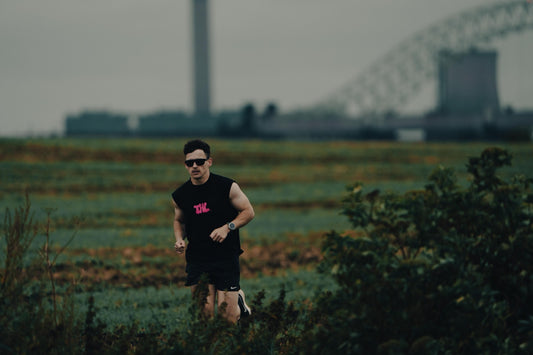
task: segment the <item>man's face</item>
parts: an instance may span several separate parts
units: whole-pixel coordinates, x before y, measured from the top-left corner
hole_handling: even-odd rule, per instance
[[[185,159],[185,166],[188,171],[191,178],[197,180],[202,180],[207,174],[212,163],[212,158],[207,159],[205,152],[200,149],[198,149],[190,153],[186,154]]]

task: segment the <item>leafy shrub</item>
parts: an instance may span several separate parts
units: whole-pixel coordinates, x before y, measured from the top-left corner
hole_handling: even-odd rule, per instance
[[[289,353],[296,345],[301,332],[300,324],[304,324],[305,314],[296,308],[292,302],[286,302],[284,289],[281,291],[278,298],[267,305],[263,305],[265,295],[264,291],[258,293],[251,303],[253,308],[251,316],[242,319],[234,326],[218,315],[213,319],[207,319],[201,311],[207,291],[206,284],[199,283],[199,289],[205,288],[203,293],[199,292],[195,297],[190,309],[192,320],[186,329],[178,330],[170,337],[173,352],[189,354],[258,354]]]
[[[350,220],[357,232],[356,238],[332,232],[327,235],[323,248],[324,260],[320,268],[331,275],[340,285],[339,292],[322,294],[317,300],[313,317],[301,341],[302,348],[314,353],[330,353],[336,351],[347,353],[451,353],[457,354],[494,353],[514,354],[533,351],[533,229],[533,196],[530,187],[533,180],[519,175],[505,182],[496,175],[498,169],[511,164],[511,154],[498,148],[488,148],[478,157],[469,159],[466,170],[473,177],[466,188],[460,188],[454,170],[440,167],[430,175],[428,184],[423,191],[414,191],[399,195],[390,193],[382,194],[377,190],[365,194],[362,184],[351,186],[345,199],[343,212]]]

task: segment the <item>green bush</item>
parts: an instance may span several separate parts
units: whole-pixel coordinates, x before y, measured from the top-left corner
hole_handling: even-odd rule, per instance
[[[504,150],[491,148],[485,150],[480,157],[468,159],[467,170],[472,177],[466,188],[460,188],[453,170],[440,167],[433,172],[425,189],[399,195],[390,193],[382,194],[377,190],[365,194],[361,184],[352,185],[345,200],[343,213],[348,217],[356,231],[356,237],[344,236],[334,231],[328,234],[323,247],[324,260],[319,269],[330,274],[340,285],[339,292],[322,294],[317,301],[312,320],[301,342],[303,348],[312,353],[330,353],[336,351],[347,353],[440,353],[471,354],[490,353],[519,354],[533,351],[533,232],[533,197],[530,187],[533,180],[519,175],[505,182],[496,175],[498,169],[511,164],[511,155]]]

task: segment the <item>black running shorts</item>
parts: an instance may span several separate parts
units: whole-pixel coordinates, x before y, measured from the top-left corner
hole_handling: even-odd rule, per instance
[[[191,262],[187,263],[186,270],[187,275],[186,286],[192,286],[198,284],[203,274],[207,274],[209,282],[209,284],[215,285],[215,289],[222,291],[236,291],[240,290],[240,274],[239,257],[237,256],[231,259],[220,261],[196,262]]]

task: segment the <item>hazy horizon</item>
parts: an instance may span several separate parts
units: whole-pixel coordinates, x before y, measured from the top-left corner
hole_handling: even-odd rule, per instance
[[[150,2],[139,0],[90,1],[50,0],[44,2],[20,1],[0,4],[0,74],[0,136],[58,133],[63,132],[65,116],[87,110],[107,110],[139,114],[164,109],[192,110],[192,60],[190,18],[191,10],[190,1],[155,0]],[[250,101],[260,109],[269,102],[275,102],[282,111],[310,105],[347,83],[398,43],[425,28],[452,15],[477,6],[496,3],[488,0],[383,0],[378,2],[371,0],[334,0],[326,2],[317,0],[225,0],[218,2],[210,0],[212,88],[214,110],[237,108]],[[529,30],[494,42],[490,47],[499,50],[498,77],[500,101],[503,106],[510,105],[519,110],[533,107],[533,31]],[[433,87],[428,87],[407,107],[408,111],[423,111],[434,107]]]

